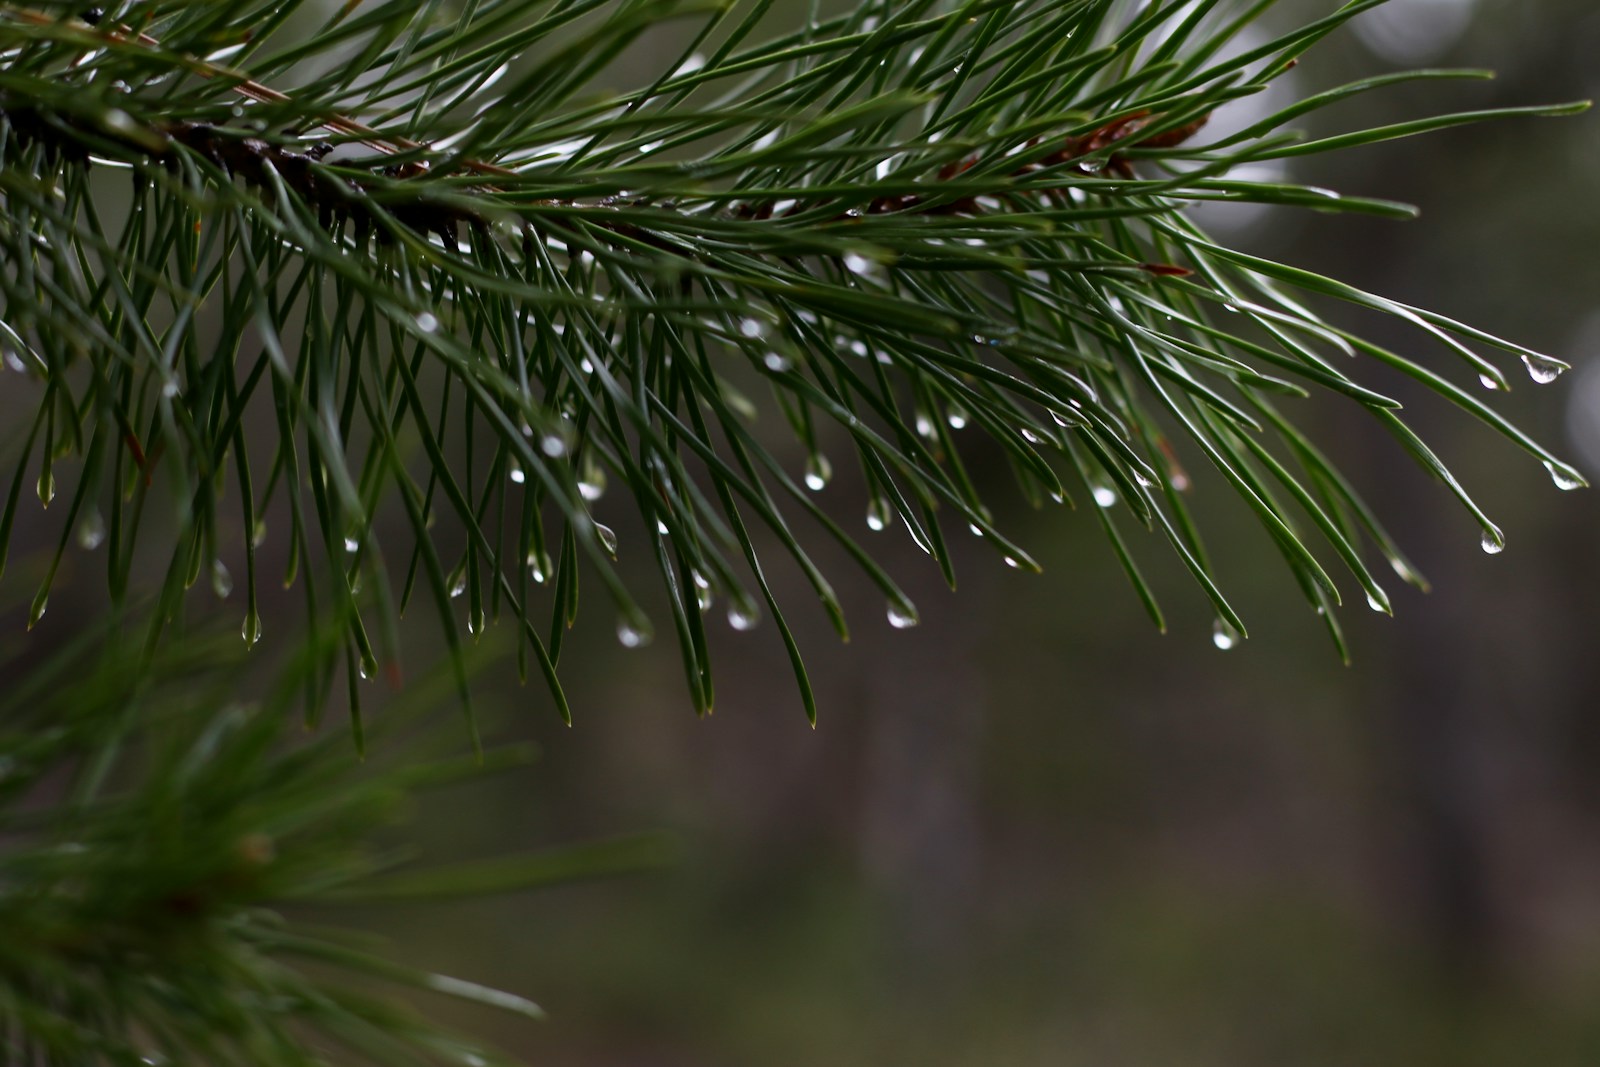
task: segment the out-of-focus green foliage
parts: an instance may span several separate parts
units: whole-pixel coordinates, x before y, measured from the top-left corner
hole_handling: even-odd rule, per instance
[[[245,705],[229,695],[241,654],[236,643],[191,638],[155,663],[152,682],[140,683],[141,649],[124,641],[99,642],[29,671],[27,683],[4,696],[0,714],[0,1059],[9,1064],[88,1065],[190,1063],[268,1067],[335,1062],[480,1066],[503,1057],[442,1029],[375,986],[396,985],[473,1001],[538,1019],[540,1008],[520,996],[390,962],[367,935],[286,919],[281,910],[382,900],[437,899],[526,888],[658,863],[661,843],[642,837],[434,869],[397,870],[409,857],[384,841],[416,792],[492,768],[526,765],[527,747],[490,751],[483,760],[438,758],[437,745],[393,735],[383,770],[356,765],[342,734],[289,744],[291,709],[283,694]],[[417,718],[399,706],[384,721],[391,734]],[[438,686],[418,686],[418,695],[436,699]]]

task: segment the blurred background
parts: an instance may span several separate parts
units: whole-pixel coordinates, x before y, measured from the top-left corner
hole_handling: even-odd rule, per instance
[[[1343,667],[1252,515],[1190,456],[1197,510],[1224,586],[1252,630],[1231,652],[1212,646],[1210,609],[1162,542],[1132,541],[1167,610],[1170,633],[1154,633],[1089,515],[1031,509],[999,490],[1000,524],[1046,565],[1043,577],[1011,572],[977,541],[967,546],[954,596],[899,526],[866,538],[923,610],[920,628],[893,631],[846,561],[822,554],[854,620],[854,641],[840,647],[797,574],[772,566],[819,691],[818,729],[805,723],[774,628],[718,632],[716,715],[693,717],[672,642],[624,652],[595,602],[562,662],[577,725],[562,728],[543,692],[493,667],[476,684],[503,737],[537,740],[541,765],[432,798],[409,835],[437,860],[659,827],[677,835],[683,859],[664,873],[467,905],[364,912],[407,960],[529,995],[552,1014],[536,1028],[477,1013],[451,1016],[537,1063],[679,1067],[761,1064],[1427,1065],[1600,1063],[1600,495],[1558,492],[1535,460],[1403,381],[1372,372],[1361,380],[1409,402],[1411,420],[1508,533],[1504,554],[1484,555],[1475,522],[1352,405],[1301,403],[1296,414],[1365,492],[1436,589],[1425,596],[1392,582],[1397,618],[1346,608],[1355,665]],[[1207,223],[1242,247],[1458,317],[1574,362],[1574,372],[1541,389],[1519,374],[1502,410],[1600,475],[1600,119],[1507,121],[1293,163],[1295,180],[1421,204],[1422,219],[1406,224],[1283,210],[1210,212]],[[1314,51],[1291,75],[1298,95],[1371,74],[1423,65],[1495,67],[1498,81],[1426,84],[1360,98],[1314,120],[1313,130],[1349,129],[1445,111],[1600,95],[1600,11],[1591,0],[1393,0]],[[54,597],[38,640],[59,641],[99,602],[97,565],[79,564]],[[1409,355],[1422,347],[1388,320],[1321,308]],[[24,508],[15,556],[54,545],[52,517]],[[859,529],[862,493],[841,470],[821,498]],[[1333,3],[1281,0],[1268,26],[1318,17]],[[436,656],[426,627],[406,626],[419,663]],[[1000,455],[974,450],[973,467],[1008,482]],[[298,610],[286,599],[267,627],[288,633]],[[26,399],[0,379],[0,409]],[[6,600],[7,625],[19,627],[25,605]]]

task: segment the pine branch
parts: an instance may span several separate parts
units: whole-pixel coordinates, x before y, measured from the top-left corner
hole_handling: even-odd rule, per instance
[[[494,750],[483,760],[439,761],[434,742],[401,744],[396,731],[414,726],[419,703],[395,707],[385,721],[393,753],[411,761],[385,770],[355,767],[342,736],[294,746],[283,743],[302,666],[286,671],[276,694],[252,707],[228,699],[241,656],[237,644],[191,638],[144,672],[138,646],[97,633],[72,654],[29,668],[22,690],[0,701],[0,927],[0,1059],[15,1065],[185,1063],[271,1067],[332,1062],[480,1065],[512,1061],[434,1025],[382,988],[421,990],[540,1018],[538,1006],[519,996],[391,962],[366,934],[286,920],[277,909],[346,908],[356,902],[437,899],[516,890],[654,866],[664,859],[659,839],[623,839],[445,868],[394,870],[403,857],[382,842],[405,802],[422,789],[529,761],[525,749]],[[147,678],[130,693],[129,676]]]
[[[113,4],[91,25],[66,3],[0,6],[1,339],[40,397],[0,524],[1,557],[26,479],[48,504],[61,455],[83,458],[65,526],[104,526],[112,595],[128,595],[133,544],[155,485],[182,503],[151,650],[189,584],[223,570],[230,525],[245,533],[246,641],[260,637],[255,546],[268,507],[287,503],[291,578],[305,582],[312,619],[329,603],[347,620],[341,654],[354,674],[398,673],[397,613],[419,594],[432,601],[460,658],[458,594],[472,635],[498,615],[515,622],[523,671],[538,670],[570,722],[556,669],[583,573],[599,580],[625,646],[648,641],[652,624],[614,557],[638,552],[657,569],[696,709],[713,706],[706,609],[721,596],[737,629],[771,615],[814,719],[809,681],[756,547],[769,538],[798,566],[842,636],[845,616],[797,518],[843,548],[884,596],[891,625],[914,625],[917,610],[862,545],[813,499],[834,468],[823,447],[845,440],[862,468],[869,531],[898,524],[954,582],[948,531],[970,528],[1012,566],[1037,567],[999,528],[962,458],[980,434],[999,446],[1032,501],[1087,499],[1157,626],[1163,617],[1122,530],[1128,518],[1170,544],[1216,609],[1219,646],[1242,638],[1245,626],[1220,590],[1186,500],[1201,457],[1255,513],[1343,652],[1329,551],[1377,610],[1390,603],[1369,562],[1376,554],[1405,581],[1424,584],[1351,484],[1289,416],[1289,402],[1321,393],[1360,405],[1469,509],[1492,550],[1504,536],[1384,395],[1359,381],[1370,364],[1399,369],[1543,462],[1562,489],[1584,484],[1578,473],[1452,379],[1436,357],[1394,353],[1324,319],[1303,301],[1341,300],[1401,320],[1473,380],[1508,389],[1500,360],[1521,358],[1535,382],[1555,378],[1560,362],[1452,320],[1217,244],[1185,212],[1216,199],[1407,218],[1408,206],[1243,176],[1249,162],[1348,148],[1498,116],[1570,114],[1584,105],[1464,112],[1307,141],[1284,127],[1322,107],[1411,78],[1480,77],[1480,71],[1433,71],[1365,80],[1299,101],[1238,134],[1206,141],[1207,118],[1274,81],[1320,39],[1382,0],[1362,0],[1252,48],[1235,41],[1262,13],[1219,3],[877,2],[775,34],[768,5],[639,0],[345,5],[318,27],[302,3]],[[668,20],[699,20],[685,53],[651,79],[628,68],[627,51]],[[599,518],[607,485],[625,489],[648,537],[625,544]],[[765,388],[808,459],[793,471],[746,393]],[[278,430],[266,476],[243,428],[256,407],[272,410]],[[391,498],[401,506],[413,543],[383,546],[373,516]],[[131,172],[133,208],[123,212],[90,175],[104,164]],[[443,558],[430,527],[442,512],[467,539],[460,557]],[[312,703],[326,701],[338,655],[320,668]]]

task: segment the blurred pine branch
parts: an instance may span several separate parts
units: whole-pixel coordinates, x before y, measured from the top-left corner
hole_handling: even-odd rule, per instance
[[[0,1055],[7,1064],[235,1063],[255,1067],[340,1061],[480,1065],[505,1059],[436,1027],[380,990],[390,984],[466,999],[537,1019],[538,1006],[518,996],[393,963],[375,952],[371,936],[284,920],[279,907],[501,892],[655,865],[663,859],[661,842],[637,837],[442,869],[393,870],[408,857],[383,843],[412,794],[490,769],[526,765],[531,754],[525,747],[490,751],[480,760],[440,760],[437,741],[416,732],[418,703],[389,709],[390,768],[359,767],[338,733],[301,744],[286,743],[292,686],[256,705],[231,702],[242,651],[232,642],[191,637],[141,675],[138,643],[98,634],[71,653],[29,669],[26,684],[0,702],[0,930]]]

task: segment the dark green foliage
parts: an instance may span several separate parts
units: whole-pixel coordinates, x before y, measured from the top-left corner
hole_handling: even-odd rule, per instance
[[[28,684],[0,705],[0,832],[7,841],[0,868],[0,1054],[6,1064],[200,1063],[252,1067],[333,1062],[483,1064],[500,1058],[429,1025],[376,988],[389,983],[466,999],[538,1018],[540,1009],[520,997],[392,963],[356,934],[288,921],[275,909],[498,892],[658,863],[662,846],[648,839],[622,840],[444,869],[393,871],[407,857],[382,841],[412,793],[485,770],[476,759],[440,760],[437,745],[395,734],[417,718],[401,707],[385,718],[390,769],[355,768],[347,740],[336,732],[297,746],[284,743],[292,712],[284,696],[253,707],[232,703],[226,694],[241,655],[234,644],[192,639],[153,665],[162,682],[129,690],[125,680],[138,668],[139,648],[100,644],[30,671]],[[490,767],[525,766],[529,751],[511,748],[486,754]],[[431,702],[438,687],[422,685],[418,695]]]

